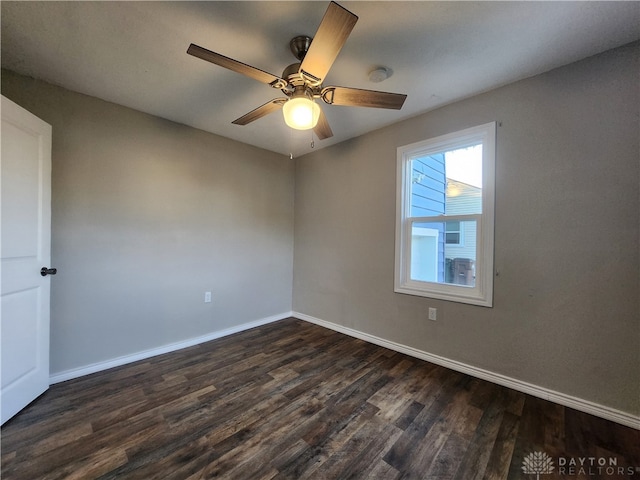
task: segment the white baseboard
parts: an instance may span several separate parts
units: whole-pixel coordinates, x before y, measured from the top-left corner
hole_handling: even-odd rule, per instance
[[[640,417],[608,407],[532,384],[500,374],[466,364],[397,343],[359,331],[297,312],[292,312],[294,317],[392,350],[442,366],[462,373],[500,385],[580,411],[633,428],[640,430]]]
[[[80,377],[130,363],[175,351],[213,340],[270,323],[287,318],[292,316],[292,311],[267,317],[254,321],[211,333],[198,337],[131,354],[73,369],[53,374],[49,378],[49,383],[54,384]]]

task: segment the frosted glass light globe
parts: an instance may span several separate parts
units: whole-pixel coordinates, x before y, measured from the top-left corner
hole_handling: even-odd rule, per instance
[[[283,106],[283,113],[286,124],[293,129],[302,130],[306,130],[314,128],[317,124],[320,113],[320,107],[310,99],[306,97],[296,97],[288,100]]]

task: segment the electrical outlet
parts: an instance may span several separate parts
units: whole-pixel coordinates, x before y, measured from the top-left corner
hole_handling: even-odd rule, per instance
[[[428,310],[428,319],[433,321],[437,321],[437,309],[432,307],[429,307]]]
[[[207,303],[211,303],[212,299],[212,295],[210,291],[206,292],[205,291],[204,298],[204,302]]]

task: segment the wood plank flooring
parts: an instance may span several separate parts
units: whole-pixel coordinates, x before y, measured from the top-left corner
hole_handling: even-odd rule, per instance
[[[301,480],[394,479],[464,480],[477,479],[536,479],[535,472],[523,472],[523,460],[534,451],[551,457],[555,468],[550,474],[538,469],[540,480],[640,478],[640,432],[456,372],[295,319],[288,319],[207,343],[52,386],[50,390],[2,427],[2,479],[126,479],[199,480],[212,478],[246,480],[289,479]],[[616,460],[615,470],[597,469],[600,458]],[[588,464],[593,457],[597,466],[581,471],[580,459]]]

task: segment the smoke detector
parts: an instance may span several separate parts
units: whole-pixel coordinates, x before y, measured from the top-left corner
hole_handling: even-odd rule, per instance
[[[387,79],[391,76],[392,72],[390,68],[384,67],[379,67],[372,70],[369,74],[369,80],[374,83],[379,83]]]

